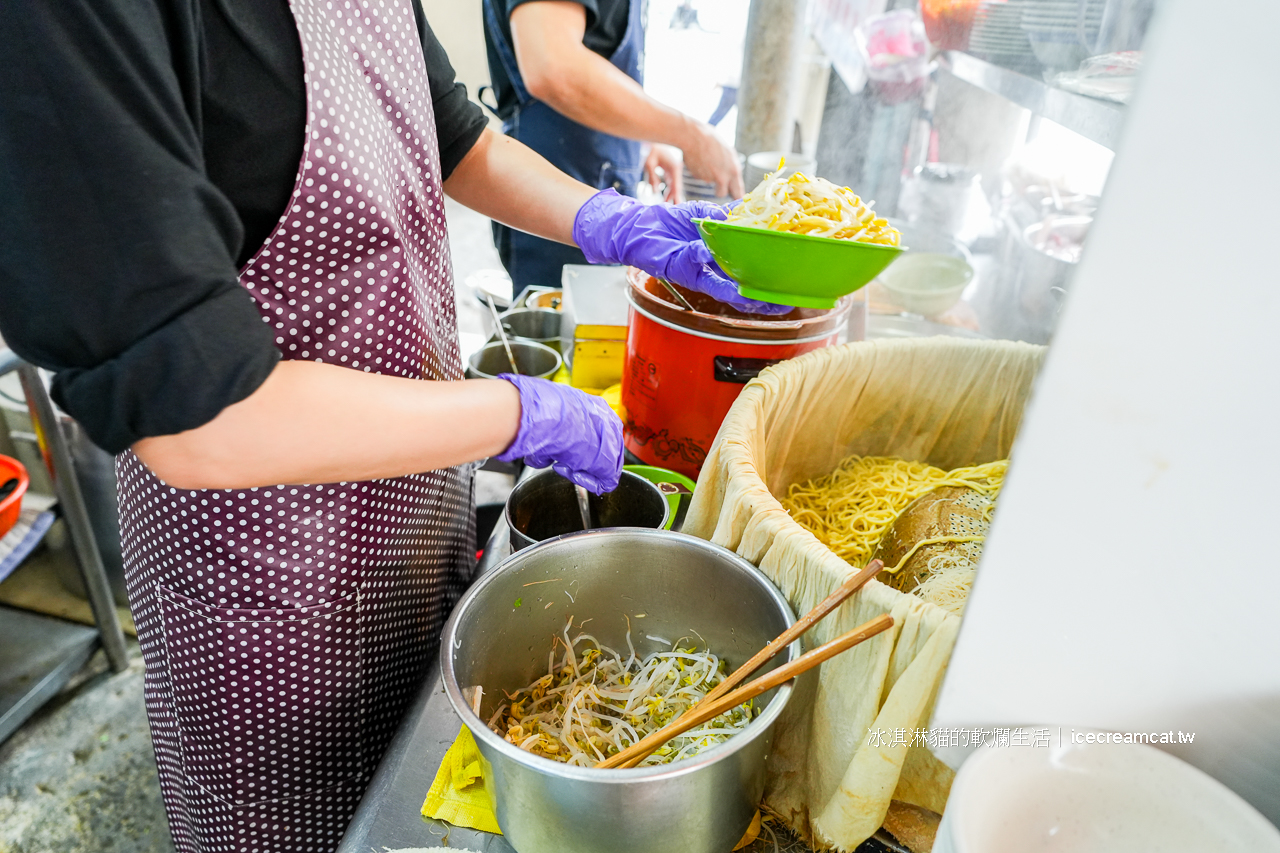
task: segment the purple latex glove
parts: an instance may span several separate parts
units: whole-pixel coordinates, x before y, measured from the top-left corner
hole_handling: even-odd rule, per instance
[[[598,495],[618,488],[623,462],[622,423],[603,400],[566,385],[520,375],[502,374],[497,377],[512,383],[519,390],[522,408],[519,430],[514,441],[497,459],[508,462],[523,458],[530,466],[541,468],[550,465],[555,472]]]
[[[792,307],[743,298],[715,261],[692,219],[698,218],[726,219],[725,208],[709,202],[695,201],[673,206],[668,204],[646,205],[609,189],[597,193],[584,204],[575,217],[573,238],[592,264],[629,264],[655,276],[707,295],[744,312],[775,315],[789,313]]]

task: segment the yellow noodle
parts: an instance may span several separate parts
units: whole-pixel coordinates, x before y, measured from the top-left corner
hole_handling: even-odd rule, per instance
[[[905,507],[920,496],[943,486],[966,487],[991,497],[998,493],[1007,470],[1007,460],[947,471],[926,464],[889,457],[853,457],[846,458],[831,474],[791,486],[781,503],[791,516],[840,557],[856,567],[864,566],[871,558],[885,532]]]
[[[912,547],[894,567],[885,567],[886,572],[895,573],[901,569],[916,553],[920,548],[931,545],[950,543],[973,543],[984,542],[986,537],[982,536],[948,536],[925,539],[918,541]]]
[[[882,218],[876,216],[870,204],[865,202],[847,187],[840,187],[820,177],[810,177],[798,172],[787,177],[782,176],[784,161],[779,163],[779,170],[769,175],[728,212],[727,222],[743,226],[889,246],[900,246],[901,234]]]
[[[935,555],[928,562],[929,574],[911,594],[962,617],[976,572],[978,555],[949,552]]]

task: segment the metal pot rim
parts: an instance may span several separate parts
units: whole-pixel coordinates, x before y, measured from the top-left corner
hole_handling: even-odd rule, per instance
[[[540,341],[533,339],[511,337],[509,342],[513,350],[518,346],[532,347],[545,350],[555,357],[555,368],[548,373],[538,374],[539,378],[543,376],[549,379],[558,373],[563,364],[563,359],[560,353]],[[497,376],[482,372],[471,362],[489,348],[502,346],[500,341],[487,342],[474,352],[469,355],[464,368],[476,374],[476,378],[493,379]]]
[[[512,500],[533,487],[529,485],[537,478],[553,474],[560,476],[551,469],[544,470],[519,481],[509,495],[503,510],[503,516],[513,538],[517,534],[524,539],[529,540],[529,545],[524,546],[521,550],[548,540],[535,540],[516,527],[511,511]],[[664,530],[671,517],[670,505],[658,486],[641,474],[623,469],[619,479],[635,479],[647,486],[661,499],[664,509],[663,519],[657,528],[623,528],[626,529],[645,529]],[[618,528],[601,528],[605,529],[620,529]]]
[[[703,337],[734,342],[790,344],[806,341],[823,339],[838,333],[846,321],[853,304],[852,295],[839,298],[835,307],[813,316],[790,320],[727,317],[688,310],[648,292],[646,285],[652,275],[632,266],[627,272],[626,296],[630,304],[651,317],[663,313],[671,314],[665,325]],[[705,324],[723,333],[723,338],[708,329],[696,329],[676,319]],[[797,333],[797,337],[786,337],[785,332]]]
[[[771,701],[742,733],[699,755],[673,764],[642,768],[614,769],[583,768],[554,762],[521,749],[499,737],[474,713],[462,695],[453,666],[453,654],[460,617],[485,588],[507,572],[538,556],[541,551],[554,549],[561,541],[591,536],[656,536],[675,539],[728,560],[740,570],[763,582],[762,586],[786,616],[788,625],[795,623],[795,615],[785,597],[759,569],[732,551],[688,534],[645,528],[609,528],[567,534],[537,543],[514,554],[475,583],[453,609],[441,635],[441,669],[444,688],[453,709],[475,738],[526,768],[549,776],[606,784],[627,784],[678,777],[692,773],[732,755],[766,732],[781,714],[791,696],[793,685],[789,682],[780,685]],[[802,653],[801,640],[789,646],[787,660],[793,660]]]
[[[632,309],[647,319],[676,332],[715,341],[738,345],[745,344],[753,346],[771,346],[784,347],[800,345],[826,340],[839,333],[838,328],[806,337],[787,339],[761,339],[723,336],[679,325],[656,315],[640,304],[632,292],[628,292],[627,297]]]
[[[556,315],[557,317],[562,316],[562,312],[557,309],[539,306],[522,305],[512,307],[499,313],[500,318],[515,314],[538,313],[542,313]],[[545,291],[549,293],[555,291]]]

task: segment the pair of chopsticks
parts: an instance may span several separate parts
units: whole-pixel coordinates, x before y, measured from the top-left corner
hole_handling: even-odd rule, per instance
[[[772,641],[680,717],[661,729],[594,766],[602,769],[634,767],[669,740],[817,666],[823,662],[892,627],[893,619],[886,614],[874,619],[743,686],[737,687],[758,669],[801,636],[858,590],[884,568],[880,560],[873,560],[793,625]]]

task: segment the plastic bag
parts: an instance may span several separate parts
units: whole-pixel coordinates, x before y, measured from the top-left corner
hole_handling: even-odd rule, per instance
[[[1142,51],[1124,51],[1096,56],[1083,61],[1078,70],[1059,73],[1053,77],[1053,84],[1068,91],[1127,104],[1132,95],[1142,60]]]

